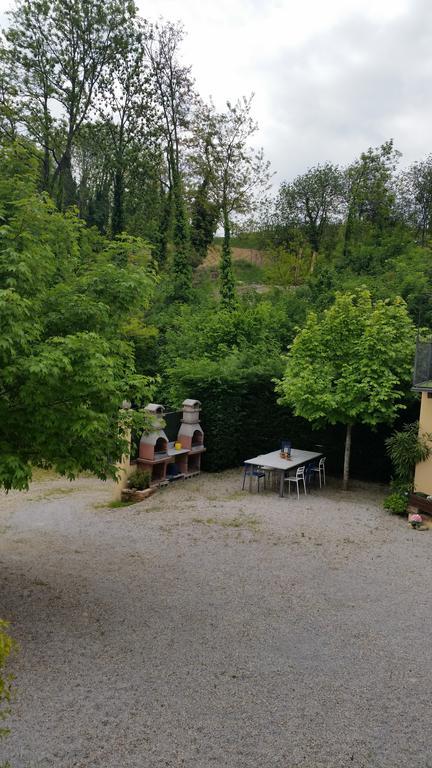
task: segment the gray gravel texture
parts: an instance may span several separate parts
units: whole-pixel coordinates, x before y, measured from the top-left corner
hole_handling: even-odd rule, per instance
[[[0,499],[0,616],[8,619],[22,649],[13,662],[17,688],[10,736],[0,744],[0,761],[9,759],[13,768],[167,768],[268,768],[432,768],[431,691],[431,533],[412,531],[403,520],[388,515],[382,508],[383,488],[363,485],[344,493],[334,484],[299,501],[274,494],[240,492],[240,471],[206,476],[170,487],[138,505],[119,509],[105,508],[112,492],[109,485],[87,477],[70,484],[62,478],[37,482],[27,494],[14,493]]]

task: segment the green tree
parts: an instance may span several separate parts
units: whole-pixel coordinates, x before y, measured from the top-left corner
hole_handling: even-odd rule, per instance
[[[282,402],[291,406],[297,416],[303,417],[317,425],[340,423],[346,425],[346,435],[343,480],[343,489],[348,487],[352,427],[359,422],[374,427],[379,423],[392,421],[402,406],[400,402],[411,374],[414,345],[414,328],[402,299],[373,302],[369,291],[359,290],[355,293],[337,294],[335,302],[320,318],[314,313],[310,314],[305,326],[296,337],[289,352],[286,371],[278,386]]]
[[[4,147],[0,154],[0,209],[2,213],[0,233],[0,486],[7,488],[26,488],[31,477],[32,465],[47,465],[70,477],[85,468],[101,477],[114,477],[116,463],[125,451],[124,427],[130,420],[141,421],[139,405],[150,397],[150,381],[136,374],[133,338],[127,329],[129,320],[148,306],[154,282],[147,245],[142,242],[123,240],[109,244],[92,230],[87,230],[74,212],[61,214],[46,196],[37,193],[37,168],[21,145]],[[139,406],[135,413],[118,410],[125,399]]]
[[[425,245],[431,232],[432,220],[432,155],[428,155],[423,161],[415,162],[406,170],[401,173],[398,179],[397,192],[399,210],[404,220],[413,227],[416,235],[419,239],[421,246]]]
[[[343,211],[343,175],[339,167],[330,163],[326,163],[312,168],[289,183],[284,182],[281,186],[276,201],[275,219],[274,226],[285,231],[286,243],[290,245],[293,235],[299,229],[306,237],[314,258],[321,251],[323,242],[328,235],[331,228],[340,218]]]
[[[144,23],[139,24],[134,20],[129,20],[129,27],[123,30],[125,41],[121,54],[111,60],[102,81],[103,99],[99,101],[98,112],[109,134],[111,142],[111,161],[113,168],[113,200],[111,218],[111,232],[114,237],[126,229],[125,192],[125,182],[128,169],[136,166],[141,147],[154,142],[155,136],[151,135],[152,115],[155,111],[149,80],[148,64],[145,51],[145,38],[149,33]]]
[[[220,213],[218,200],[214,193],[215,173],[213,162],[213,144],[216,127],[214,120],[214,110],[213,105],[208,106],[199,102],[194,114],[191,126],[191,135],[188,142],[187,164],[186,168],[191,211],[191,242],[194,253],[194,266],[198,266],[206,257],[208,249],[212,242],[217,226]]]
[[[222,305],[235,307],[236,299],[234,278],[232,269],[231,248],[232,218],[235,214],[244,215],[249,214],[258,194],[268,189],[270,176],[269,163],[264,160],[263,151],[250,147],[250,140],[259,128],[251,115],[252,97],[240,99],[234,104],[227,102],[227,110],[220,114],[216,113],[212,104],[202,111],[206,125],[202,129],[208,152],[208,162],[211,168],[211,181],[213,189],[213,198],[224,233],[221,256],[220,281],[220,290]]]
[[[184,292],[182,285],[189,279],[186,273],[185,262],[190,259],[190,249],[181,165],[181,155],[190,123],[192,109],[195,99],[195,91],[190,69],[181,63],[179,53],[184,34],[182,27],[169,22],[165,24],[158,23],[150,27],[144,43],[146,57],[149,63],[150,85],[154,94],[160,142],[165,159],[165,168],[160,177],[160,183],[164,191],[161,197],[163,203],[161,212],[157,254],[159,263],[163,265],[167,259],[169,239],[173,228],[175,256],[178,260],[181,272],[174,292],[181,297]]]
[[[55,191],[60,208],[64,208],[74,201],[75,190],[72,177],[72,151],[78,134],[89,114],[102,83],[103,76],[109,64],[126,46],[124,31],[135,14],[135,5],[127,0],[93,0],[87,3],[80,0],[21,0],[10,14],[11,24],[6,33],[7,52],[20,78],[24,102],[23,116],[28,134],[43,150],[44,164],[43,176],[45,188],[52,159],[54,167],[50,182],[51,191]]]
[[[428,433],[419,433],[419,422],[415,422],[410,424],[405,424],[402,430],[394,432],[386,441],[386,448],[392,462],[397,482],[412,490],[416,465],[417,464],[427,460],[431,454],[431,445],[432,435]]]
[[[174,219],[173,250],[172,271],[173,293],[174,300],[182,302],[186,301],[190,298],[192,285],[192,269],[190,255],[190,236],[181,178],[176,168],[175,164],[173,164],[173,184],[172,188],[174,203]]]
[[[345,194],[347,209],[343,239],[343,262],[357,272],[376,272],[381,270],[387,254],[381,247],[391,231],[396,219],[395,196],[395,170],[401,153],[394,149],[393,141],[391,140],[376,148],[370,148],[348,167],[345,173]],[[397,240],[401,237],[397,232]]]

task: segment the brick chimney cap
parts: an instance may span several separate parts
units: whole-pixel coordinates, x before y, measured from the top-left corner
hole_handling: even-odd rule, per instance
[[[201,405],[201,402],[195,399],[185,399],[182,404],[183,406],[192,407],[196,409],[200,409]]]
[[[155,414],[163,414],[165,410],[164,406],[160,404],[150,403],[144,409],[148,411]]]

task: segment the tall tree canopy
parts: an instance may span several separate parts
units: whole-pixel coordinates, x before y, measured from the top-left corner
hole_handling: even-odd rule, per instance
[[[291,243],[295,229],[300,229],[305,235],[313,252],[317,254],[321,250],[321,246],[330,225],[339,222],[343,211],[343,176],[340,167],[327,163],[312,168],[305,173],[296,177],[292,183],[283,183],[280,188],[276,204],[275,224],[281,230],[285,232],[285,240]]]
[[[392,422],[400,408],[404,389],[411,375],[414,346],[414,329],[403,300],[373,302],[368,290],[360,290],[355,293],[338,294],[334,303],[320,318],[314,313],[310,314],[304,327],[296,337],[289,352],[286,371],[279,387],[282,401],[294,408],[294,413],[318,425],[340,423],[346,425],[346,435],[343,486],[346,490],[348,483],[352,427],[359,422],[373,427],[383,422]]]
[[[134,3],[128,0],[21,0],[11,13],[11,24],[5,35],[8,57],[23,89],[24,98],[22,115],[29,135],[44,147],[44,185],[49,177],[49,163],[52,159],[55,165],[49,187],[55,191],[60,207],[64,208],[74,200],[72,173],[72,150],[78,133],[88,116],[95,100],[105,72],[112,60],[124,54],[126,46],[125,31],[129,28],[130,20],[136,13]],[[56,102],[56,110],[51,106]]]
[[[123,240],[109,244],[83,225],[74,213],[61,214],[45,196],[37,193],[37,173],[35,163],[19,143],[2,149],[0,160],[0,242],[0,485],[7,489],[27,487],[33,464],[50,465],[71,477],[84,468],[102,477],[114,476],[116,464],[127,446],[120,421],[129,418],[118,414],[123,400],[131,400],[139,407],[132,418],[140,420],[139,405],[151,395],[151,381],[136,374],[133,339],[128,330],[128,320],[147,305],[155,282],[145,242]]]

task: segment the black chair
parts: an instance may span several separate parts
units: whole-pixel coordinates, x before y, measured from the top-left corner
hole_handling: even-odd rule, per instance
[[[244,467],[243,479],[242,490],[244,490],[246,478],[257,477],[257,489],[259,493],[260,481],[263,477],[264,483],[265,488],[265,472],[262,468],[258,466],[245,464]]]

